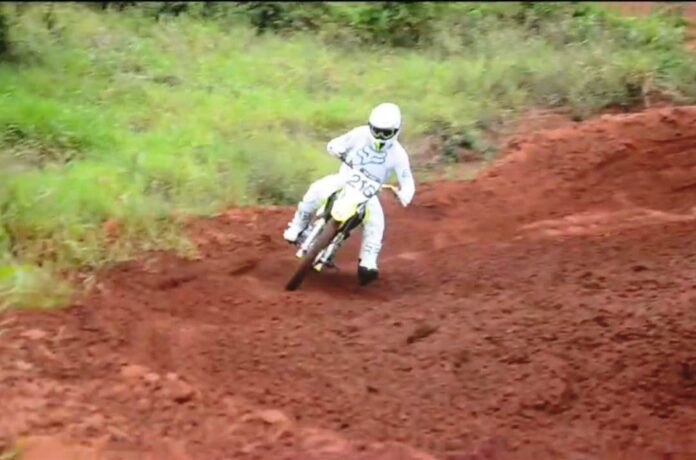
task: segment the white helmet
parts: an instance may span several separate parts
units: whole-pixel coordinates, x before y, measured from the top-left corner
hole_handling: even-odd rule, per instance
[[[370,115],[368,124],[373,141],[380,149],[389,141],[395,138],[398,134],[400,130],[402,122],[400,109],[396,104],[390,103],[382,103],[375,107],[372,111]]]

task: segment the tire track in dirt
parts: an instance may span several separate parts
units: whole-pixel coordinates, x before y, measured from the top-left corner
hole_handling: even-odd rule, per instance
[[[412,208],[403,210],[390,198],[384,198],[388,221],[381,281],[370,288],[359,288],[354,277],[358,238],[350,242],[338,259],[341,272],[312,276],[298,292],[286,293],[282,287],[297,260],[279,235],[292,210],[281,208],[236,210],[191,224],[191,232],[200,247],[201,258],[186,262],[166,253],[120,265],[100,275],[98,289],[69,309],[50,312],[13,312],[4,315],[0,345],[0,382],[5,410],[0,415],[0,440],[9,445],[20,435],[46,435],[48,448],[60,433],[68,442],[96,444],[102,449],[158,450],[163,458],[225,459],[230,458],[354,459],[593,458],[616,450],[679,456],[696,450],[696,308],[696,247],[694,213],[696,170],[696,107],[683,107],[604,117],[516,138],[507,148],[506,156],[471,182],[421,184]]]

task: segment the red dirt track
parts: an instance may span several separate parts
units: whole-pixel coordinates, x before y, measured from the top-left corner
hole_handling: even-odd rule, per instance
[[[280,236],[291,209],[242,209],[193,224],[192,233],[200,246],[201,259],[188,262],[166,254],[119,266],[101,275],[97,290],[78,304],[57,312],[9,312],[0,318],[0,445],[24,440],[26,459],[254,459],[447,460],[500,459],[696,459],[696,107],[686,107],[610,116],[535,133],[508,142],[502,159],[471,182],[421,184],[412,207],[401,210],[391,197],[384,196],[388,225],[380,282],[360,289],[354,277],[357,239],[338,257],[342,272],[311,277],[297,293],[282,291],[297,261]],[[76,458],[76,445],[93,445]]]

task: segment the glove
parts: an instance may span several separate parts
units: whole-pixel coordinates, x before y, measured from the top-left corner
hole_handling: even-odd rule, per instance
[[[394,192],[403,207],[407,207],[409,204],[409,202],[403,194],[401,189],[395,189]]]
[[[344,160],[346,159],[346,156],[348,152],[331,143],[329,143],[327,147],[327,150],[329,154],[339,159]]]

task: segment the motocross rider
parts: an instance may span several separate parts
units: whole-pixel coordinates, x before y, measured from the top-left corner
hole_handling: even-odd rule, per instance
[[[330,141],[327,146],[328,154],[347,161],[357,167],[362,169],[371,176],[385,183],[392,172],[396,174],[400,187],[395,193],[404,207],[409,205],[415,193],[415,185],[410,166],[408,154],[397,139],[402,126],[401,112],[398,106],[392,103],[382,103],[373,109],[369,117],[368,124],[360,126]],[[351,168],[343,163],[338,173],[320,179],[312,184],[299,204],[296,213],[282,236],[289,242],[295,245],[323,200],[342,187],[350,176]],[[360,283],[364,285],[378,278],[378,268],[377,261],[381,249],[385,226],[384,213],[377,194],[367,202],[367,218],[363,224],[364,228],[358,266],[358,276]]]

